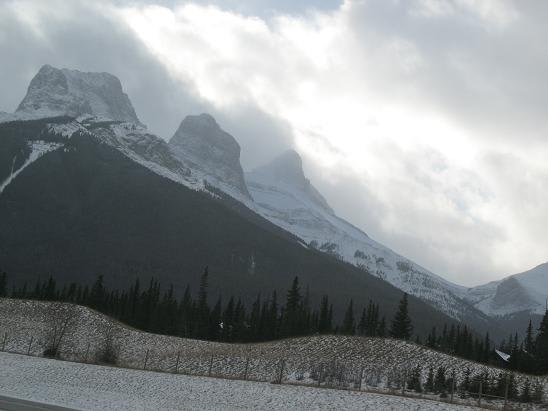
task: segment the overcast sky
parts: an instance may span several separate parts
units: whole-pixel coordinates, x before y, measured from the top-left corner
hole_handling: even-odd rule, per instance
[[[169,139],[185,115],[208,111],[241,143],[243,168],[251,169],[291,146],[301,153],[308,176],[337,212],[377,240],[440,275],[459,284],[474,285],[528,269],[548,260],[548,3],[544,0],[423,0],[305,1],[277,0],[190,2],[171,0],[146,1],[0,0],[0,111],[14,111],[34,73],[44,64],[90,71],[107,71],[119,76],[142,121],[161,137]]]

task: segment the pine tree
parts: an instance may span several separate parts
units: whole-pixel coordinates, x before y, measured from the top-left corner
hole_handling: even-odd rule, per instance
[[[534,345],[533,347],[534,342],[533,335],[533,330],[532,321],[530,318],[528,325],[524,342],[524,348],[526,352],[530,354],[533,353]]]
[[[326,334],[331,332],[331,327],[329,315],[329,300],[327,295],[324,295],[321,300],[320,307],[319,317],[318,332],[321,334]]]
[[[346,335],[354,335],[355,333],[355,325],[353,307],[353,303],[352,299],[351,299],[348,307],[345,314],[341,332]]]
[[[421,376],[422,372],[421,368],[418,364],[416,367],[414,367],[411,373],[410,379],[408,380],[407,387],[408,389],[413,390],[418,393],[421,393],[423,390],[421,382]]]
[[[380,323],[379,324],[377,332],[377,336],[381,337],[385,337],[386,335],[386,324],[385,317],[383,316]]]
[[[207,338],[209,331],[209,320],[210,312],[209,314],[208,295],[208,267],[206,267],[201,277],[200,282],[197,305],[196,310],[196,323],[195,336],[202,339]]]
[[[538,379],[537,379],[534,386],[533,390],[532,399],[535,403],[540,403],[543,401],[544,397],[544,385],[542,381]]]
[[[293,281],[291,288],[288,290],[284,316],[284,325],[283,330],[285,336],[295,336],[302,333],[303,314],[302,307],[302,294],[301,296],[298,276],[296,276]]]
[[[217,342],[220,338],[220,333],[221,329],[220,328],[221,319],[222,301],[220,295],[218,300],[210,314],[209,323],[209,339]]]
[[[444,392],[446,389],[446,383],[445,368],[440,366],[437,371],[435,376],[434,383],[434,392],[439,393]]]
[[[522,390],[519,399],[522,402],[531,402],[532,398],[531,395],[531,391],[530,382],[529,378],[526,378],[523,384]]]
[[[464,373],[464,377],[461,384],[460,385],[460,390],[465,392],[469,392],[471,388],[471,372],[470,368],[467,368]]]
[[[361,336],[366,335],[367,329],[366,309],[364,308],[361,315],[360,320],[357,327],[357,334]]]
[[[103,305],[105,297],[105,288],[103,282],[103,276],[99,275],[96,280],[91,289],[91,292],[89,296],[89,301],[88,303],[91,308],[98,309]],[[46,287],[46,299],[51,299],[50,295],[54,292],[51,290],[55,287],[55,283],[50,276],[50,280],[48,280],[48,284]]]
[[[6,297],[7,295],[7,274],[4,272],[3,271],[0,275],[0,297]]]
[[[548,310],[547,310],[541,322],[539,327],[537,336],[535,340],[535,355],[537,363],[537,372],[544,374],[548,373]]]
[[[434,372],[432,367],[430,367],[428,373],[427,379],[424,389],[425,387],[425,391],[430,392],[434,392]]]
[[[400,302],[398,311],[396,313],[391,325],[390,333],[390,337],[407,340],[410,339],[411,335],[413,329],[411,320],[408,313],[408,296],[405,292]]]

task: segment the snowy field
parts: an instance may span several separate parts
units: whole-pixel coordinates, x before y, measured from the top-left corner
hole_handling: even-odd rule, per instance
[[[173,372],[177,370],[180,374],[203,375],[268,382],[280,380],[280,373],[284,382],[317,385],[333,385],[349,388],[374,389],[399,388],[402,376],[418,365],[422,368],[422,379],[424,384],[429,368],[445,367],[448,373],[454,372],[458,382],[462,381],[465,371],[469,368],[471,376],[486,373],[496,377],[502,370],[430,350],[424,347],[399,340],[375,338],[336,336],[320,336],[297,338],[257,344],[230,344],[210,342],[151,334],[132,329],[90,309],[74,305],[7,299],[0,298],[0,351],[42,356],[52,330],[58,330],[65,320],[70,323],[60,345],[61,358],[78,362],[95,363],[109,336],[117,353],[116,364],[128,368]],[[524,376],[516,374],[517,384],[522,385]]]
[[[376,394],[296,386],[189,376],[117,368],[67,362],[14,354],[0,353],[0,395],[8,396],[83,410],[173,410],[264,410],[273,409],[296,410],[343,410],[470,410],[474,408],[447,404],[432,401]]]

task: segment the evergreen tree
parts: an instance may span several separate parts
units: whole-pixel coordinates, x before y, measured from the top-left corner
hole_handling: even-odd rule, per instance
[[[364,308],[361,315],[360,320],[357,327],[357,334],[361,336],[367,335],[366,334],[367,330],[367,326],[366,309]]]
[[[345,313],[344,319],[341,330],[343,334],[348,335],[354,335],[355,333],[355,325],[353,309],[353,303],[352,299],[351,299],[348,307]]]
[[[437,370],[434,380],[434,392],[439,393],[444,392],[446,389],[446,383],[445,368],[440,366]]]
[[[540,403],[543,401],[544,397],[544,385],[542,381],[537,379],[534,386],[533,391],[532,397],[532,401],[536,403]]]
[[[535,342],[535,352],[536,364],[537,372],[544,374],[548,373],[548,310],[547,310],[540,324]]]
[[[396,313],[391,325],[390,333],[390,337],[407,340],[410,339],[411,335],[413,329],[410,317],[408,311],[408,297],[407,293],[404,293],[399,305],[399,309]]]
[[[523,384],[522,390],[520,395],[519,400],[523,402],[531,402],[532,399],[531,394],[531,389],[530,382],[529,378],[526,378]]]
[[[424,389],[425,387],[425,391],[430,392],[434,392],[434,372],[432,367],[430,367],[428,371],[428,374],[426,383]]]
[[[331,332],[331,323],[329,313],[329,300],[327,295],[324,295],[321,300],[320,306],[319,317],[318,332],[321,334],[326,334]]]
[[[377,331],[377,336],[381,337],[385,337],[386,335],[386,324],[385,317],[383,316],[379,324]]]
[[[196,311],[196,320],[195,336],[202,339],[207,338],[209,333],[209,315],[210,317],[208,302],[208,267],[206,267],[201,277],[200,282]]]
[[[407,384],[407,388],[414,391],[420,394],[423,390],[421,380],[421,376],[422,372],[421,368],[418,364],[416,367],[414,367],[412,371],[409,379]]]
[[[103,305],[105,298],[105,288],[103,282],[103,276],[99,275],[93,285],[89,297],[89,301],[88,303],[91,308],[98,309]],[[55,283],[50,276],[47,284],[45,294],[46,294],[45,299],[52,299],[51,294],[54,293]]]
[[[302,306],[302,296],[300,292],[299,280],[297,276],[293,280],[292,287],[288,290],[284,316],[284,326],[283,328],[285,336],[294,336],[302,334],[303,313]]]
[[[0,297],[6,297],[7,295],[7,274],[4,272],[3,271],[0,275]]]

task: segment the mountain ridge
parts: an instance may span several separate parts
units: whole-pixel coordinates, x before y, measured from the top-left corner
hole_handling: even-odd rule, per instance
[[[490,320],[466,298],[467,290],[432,273],[371,239],[361,230],[337,216],[323,197],[306,177],[300,157],[294,150],[284,154],[279,161],[274,160],[268,165],[244,174],[239,161],[241,149],[235,138],[223,130],[211,115],[203,114],[185,118],[169,143],[147,131],[136,116],[118,115],[116,110],[100,104],[82,104],[76,97],[76,109],[69,89],[67,100],[39,98],[36,108],[31,104],[32,98],[25,97],[23,107],[13,115],[5,114],[0,120],[4,122],[51,115],[73,113],[70,117],[44,123],[41,131],[61,145],[52,150],[62,154],[71,149],[66,142],[79,135],[88,135],[115,149],[129,159],[157,175],[188,188],[218,198],[228,195],[247,209],[238,211],[248,219],[257,219],[247,214],[254,213],[295,236],[300,246],[314,252],[318,251],[357,267],[363,276],[371,275],[419,298],[453,318],[478,324],[486,324]],[[0,154],[0,170],[5,169],[0,179],[11,178],[8,188],[28,171],[20,168],[21,157],[2,158]],[[53,74],[44,77],[43,81],[53,81],[54,85],[43,84],[38,79],[32,89],[45,93],[51,88],[56,92],[58,86],[65,90],[63,80],[58,78],[65,72],[49,66]],[[113,104],[134,109],[119,84]],[[93,88],[76,96],[100,96]],[[18,150],[35,151],[23,145]],[[212,152],[213,162],[205,161]],[[94,73],[74,72],[85,76]],[[65,110],[62,105],[63,101],[69,105]]]

